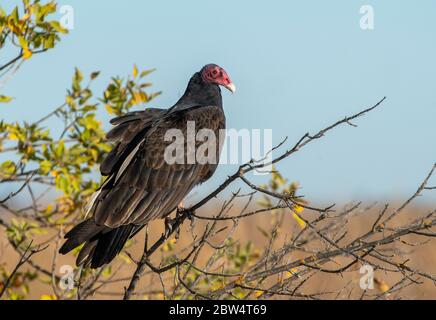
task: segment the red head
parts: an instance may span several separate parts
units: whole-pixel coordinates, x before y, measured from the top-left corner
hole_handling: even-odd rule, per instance
[[[205,66],[204,66],[200,72],[203,81],[217,84],[223,86],[229,90],[233,93],[235,93],[236,89],[235,85],[233,84],[225,70],[219,66],[214,64],[209,64]]]

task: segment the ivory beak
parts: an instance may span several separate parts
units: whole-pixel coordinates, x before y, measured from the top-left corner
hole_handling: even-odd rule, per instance
[[[229,84],[224,87],[226,88],[234,94],[236,91],[236,86],[232,83]]]

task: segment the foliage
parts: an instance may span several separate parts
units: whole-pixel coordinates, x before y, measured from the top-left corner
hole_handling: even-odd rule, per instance
[[[97,110],[106,110],[110,114],[118,115],[127,112],[134,107],[146,104],[159,94],[159,92],[146,92],[152,84],[144,78],[154,70],[145,70],[141,72],[134,66],[133,75],[126,78],[113,77],[100,97],[95,97],[92,87],[101,72],[93,72],[86,78],[78,67],[74,71],[71,88],[67,90],[64,102],[50,114],[35,122],[10,122],[0,120],[0,152],[5,160],[0,163],[0,182],[4,191],[6,184],[13,186],[25,185],[31,194],[32,210],[24,208],[17,209],[8,206],[4,200],[0,203],[14,218],[7,224],[1,220],[6,226],[6,233],[10,242],[19,250],[23,250],[35,234],[61,229],[66,225],[81,219],[81,209],[100,183],[95,174],[96,170],[104,155],[111,147],[106,140],[102,124],[97,118]],[[60,35],[68,32],[57,20],[48,20],[52,14],[56,12],[56,3],[52,1],[44,4],[39,1],[24,0],[21,7],[15,7],[9,14],[0,8],[0,49],[5,50],[7,46],[17,47],[19,51],[18,56],[0,68],[7,71],[22,61],[30,59],[34,53],[40,53],[57,46],[60,40]],[[41,194],[53,194],[51,190],[56,190],[56,197],[52,203],[46,204],[34,195],[42,186],[46,189]],[[28,283],[37,277],[19,277],[27,288],[19,295],[14,295],[14,291],[9,292],[10,299],[22,297],[28,290]],[[59,134],[50,129],[50,120],[65,124],[63,131]],[[13,99],[1,94],[0,102],[11,103]]]
[[[408,265],[408,261],[401,260],[404,246],[419,246],[403,240],[408,235],[435,237],[436,211],[426,214],[417,214],[405,224],[391,223],[411,202],[425,191],[434,189],[425,186],[435,170],[436,164],[416,193],[401,206],[389,213],[387,205],[382,209],[365,234],[349,238],[350,220],[359,213],[367,214],[368,209],[361,209],[359,203],[335,212],[332,206],[325,208],[312,207],[299,193],[299,184],[289,182],[274,167],[268,184],[258,186],[251,183],[245,175],[263,165],[252,161],[243,165],[222,184],[192,207],[178,210],[172,228],[149,246],[149,231],[144,232],[146,245],[139,261],[130,254],[134,241],[130,240],[115,262],[99,270],[82,269],[74,270],[72,290],[63,290],[60,285],[65,279],[57,264],[57,248],[64,232],[83,219],[82,208],[102,181],[98,177],[98,165],[111,148],[98,117],[101,111],[118,117],[135,107],[143,108],[161,92],[152,92],[147,77],[153,70],[140,71],[135,64],[131,75],[126,77],[113,76],[101,94],[96,96],[93,89],[101,73],[97,71],[85,76],[78,67],[74,70],[71,86],[66,92],[65,100],[49,114],[34,122],[16,122],[0,121],[0,187],[14,191],[0,200],[0,225],[8,243],[17,253],[19,261],[15,266],[0,259],[0,299],[26,299],[35,280],[51,286],[51,290],[41,295],[41,299],[86,299],[98,294],[104,297],[114,296],[130,299],[133,295],[145,299],[264,299],[278,297],[316,299],[326,294],[345,295],[348,284],[332,292],[307,293],[301,288],[314,277],[321,274],[340,278],[354,266],[370,264],[379,270],[399,276],[399,281],[391,286],[381,277],[374,278],[379,291],[373,294],[363,292],[361,298],[385,298],[410,285],[418,285],[421,278],[435,282],[434,276]],[[10,60],[0,64],[0,78],[14,74],[21,64],[37,54],[55,48],[67,32],[58,21],[51,19],[56,10],[56,3],[25,0],[8,14],[0,6],[0,48],[1,52],[18,51]],[[291,156],[305,146],[325,136],[327,132],[341,125],[353,125],[353,121],[378,107],[384,99],[375,105],[323,129],[314,135],[305,134],[296,145],[274,160],[273,165]],[[239,190],[218,211],[204,217],[196,213],[199,209],[237,180],[243,182],[251,192],[243,195]],[[264,239],[258,243],[238,237],[238,226],[243,219],[268,213],[268,221],[251,228]],[[32,258],[49,248],[54,250],[50,269]],[[112,288],[113,283],[123,283],[127,289],[122,292],[104,292],[105,287]],[[130,278],[117,278],[120,268],[136,269]],[[247,203],[235,217],[233,205],[236,199]],[[136,286],[139,279],[150,281],[147,290],[139,291]],[[13,105],[13,98],[0,92],[0,103]],[[52,122],[64,124],[61,132],[51,129]],[[182,229],[183,240],[178,234]]]
[[[13,10],[8,13],[0,6],[0,50],[8,52],[13,52],[18,51],[15,57],[0,67],[0,72],[6,72],[12,69],[17,62],[22,62],[31,58],[35,54],[44,52],[53,48],[59,43],[61,34],[65,34],[69,31],[62,27],[58,20],[50,19],[57,10],[57,4],[53,1],[43,4],[38,0],[23,0],[21,6],[15,6]],[[13,99],[7,95],[0,94],[0,103],[7,103]]]

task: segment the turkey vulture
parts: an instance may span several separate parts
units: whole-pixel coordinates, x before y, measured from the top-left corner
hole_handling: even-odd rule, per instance
[[[107,133],[107,139],[115,144],[100,166],[101,175],[108,177],[94,194],[85,209],[89,218],[77,225],[65,235],[66,241],[60,249],[60,254],[66,254],[83,243],[84,245],[77,258],[76,264],[98,268],[112,261],[122,249],[127,241],[152,220],[166,217],[174,210],[195,186],[209,179],[216,169],[218,163],[204,163],[184,161],[169,163],[164,156],[166,148],[173,142],[165,138],[166,131],[178,128],[185,136],[188,130],[188,122],[195,123],[195,130],[208,129],[215,133],[215,137],[219,137],[219,131],[225,128],[225,122],[220,85],[235,93],[235,87],[224,69],[214,64],[208,64],[192,76],[184,94],[174,106],[168,109],[147,108],[146,110],[131,112],[111,120],[114,127]],[[216,155],[218,160],[221,150],[221,143],[216,145]],[[189,148],[184,148],[184,160],[189,156]]]

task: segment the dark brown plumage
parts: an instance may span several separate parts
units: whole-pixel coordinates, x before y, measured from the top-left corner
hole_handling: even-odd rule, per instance
[[[219,130],[225,129],[225,118],[222,106],[222,100],[219,84],[234,92],[234,87],[225,71],[217,65],[207,65],[199,72],[193,75],[184,94],[178,102],[170,109],[160,109],[150,108],[143,111],[131,112],[110,121],[115,127],[107,133],[107,138],[114,143],[114,147],[100,166],[101,174],[108,177],[99,190],[95,193],[86,210],[90,217],[75,227],[64,236],[67,240],[59,252],[65,254],[81,244],[85,243],[77,259],[76,264],[97,268],[111,261],[122,249],[126,241],[133,236],[145,225],[152,220],[165,217],[170,214],[194,187],[210,178],[216,169],[217,163],[182,163],[168,164],[164,158],[165,150],[173,141],[165,141],[165,133],[171,129],[179,129],[186,138],[188,121],[194,122],[196,132],[202,129],[211,129],[219,138]],[[216,159],[219,159],[221,148],[217,143]],[[187,160],[189,149],[185,143],[185,160]],[[202,143],[196,142],[196,146]]]

